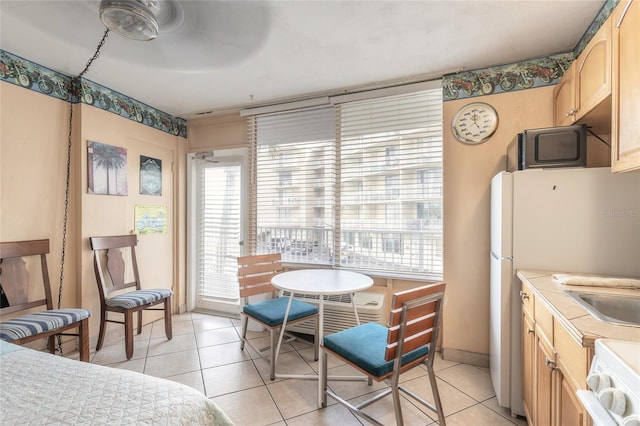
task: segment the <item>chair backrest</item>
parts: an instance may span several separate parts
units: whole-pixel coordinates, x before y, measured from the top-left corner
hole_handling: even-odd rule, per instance
[[[428,285],[397,293],[392,297],[387,345],[384,358],[389,361],[430,343],[430,351],[435,350],[435,345],[437,341],[442,313],[443,300],[446,284],[442,282]],[[400,353],[397,352],[400,347]]]
[[[0,285],[5,298],[4,303],[0,308],[0,314],[5,315],[10,313],[43,306],[48,310],[53,309],[53,305],[46,259],[46,255],[49,251],[49,239],[0,243]],[[29,272],[37,269],[41,270],[42,278],[31,280]],[[25,258],[34,256],[37,264],[28,264]],[[42,281],[43,288],[35,288],[37,281]]]
[[[137,235],[123,235],[121,236],[91,237],[90,240],[92,249],[94,252],[94,268],[101,299],[104,301],[109,295],[112,292],[120,291],[125,289],[140,290],[140,282],[135,251],[135,247],[137,244]]]
[[[238,265],[238,272],[237,272],[239,284],[240,296],[245,299],[251,296],[270,292],[275,293],[278,291],[271,283],[271,278],[283,271],[280,252],[270,254],[254,255],[238,257],[237,261]]]

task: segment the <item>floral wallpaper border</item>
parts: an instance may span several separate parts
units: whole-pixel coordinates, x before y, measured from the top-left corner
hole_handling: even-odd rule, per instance
[[[482,96],[556,84],[573,61],[584,49],[587,44],[610,15],[620,0],[606,0],[601,9],[572,52],[486,68],[444,75],[442,82],[444,101]]]
[[[174,135],[186,138],[187,134],[186,120],[171,115],[156,109],[127,96],[85,78],[81,78],[75,88],[72,77],[55,71],[0,49],[0,80],[7,82],[72,103],[82,103],[94,106],[137,122]]]

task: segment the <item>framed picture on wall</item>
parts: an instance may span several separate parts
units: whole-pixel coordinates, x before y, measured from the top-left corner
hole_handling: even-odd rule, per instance
[[[140,187],[139,192],[143,195],[147,195],[162,196],[162,160],[140,155]]]
[[[97,142],[91,141],[87,141],[88,192],[92,194],[113,195],[127,195],[128,191],[127,174],[127,152],[126,148],[118,147]]]
[[[146,205],[135,205],[134,212],[135,233],[139,235],[162,234],[167,234],[167,213],[168,211],[166,206]]]

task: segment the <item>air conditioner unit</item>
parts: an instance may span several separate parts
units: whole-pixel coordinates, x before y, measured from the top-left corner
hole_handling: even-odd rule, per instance
[[[352,294],[344,294],[342,295],[331,295],[326,298],[324,302],[324,334],[331,334],[357,325],[352,304]],[[358,292],[353,296],[360,321],[361,324],[369,322],[375,322],[385,325],[387,321],[384,300],[386,294],[371,292]],[[305,321],[286,327],[289,331],[307,334],[314,334],[314,321]],[[317,295],[310,295],[294,294],[294,297],[317,306],[319,304]]]

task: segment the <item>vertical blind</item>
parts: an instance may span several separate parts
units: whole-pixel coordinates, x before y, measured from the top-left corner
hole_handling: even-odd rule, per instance
[[[328,107],[251,117],[250,123],[251,142],[255,150],[255,188],[256,252],[282,252],[284,261],[321,264],[392,273],[410,273],[442,276],[442,99],[441,88],[404,94],[335,104]]]

